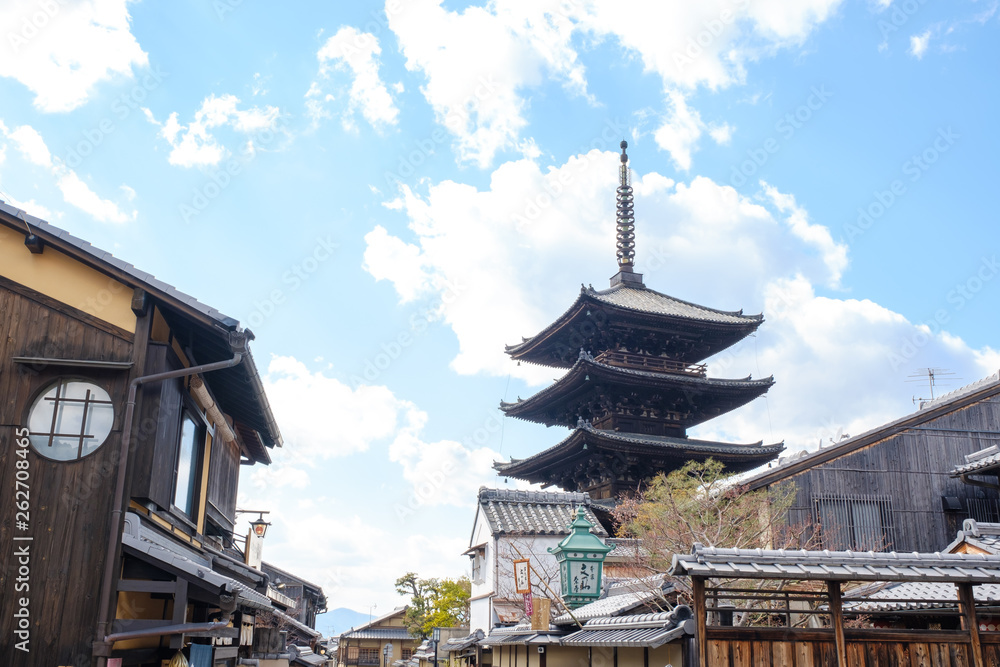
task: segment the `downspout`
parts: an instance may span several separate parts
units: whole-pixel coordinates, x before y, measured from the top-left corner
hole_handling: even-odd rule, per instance
[[[108,641],[108,618],[112,593],[111,589],[118,560],[115,555],[122,530],[122,519],[125,490],[125,482],[137,391],[139,386],[146,384],[234,367],[240,364],[243,359],[246,340],[244,336],[240,335],[239,347],[241,351],[235,353],[233,359],[160,373],[137,377],[130,383],[122,430],[116,486],[111,515],[105,569],[102,582],[100,606],[95,644],[95,653],[100,650],[98,657],[98,667],[106,667],[106,659],[113,643]]]

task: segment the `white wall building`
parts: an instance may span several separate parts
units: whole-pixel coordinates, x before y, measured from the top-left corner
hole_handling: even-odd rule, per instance
[[[593,512],[591,497],[584,493],[574,493],[489,489],[482,487],[479,491],[479,500],[467,554],[472,559],[470,613],[470,626],[472,633],[479,628],[488,633],[494,626],[515,624],[523,615],[523,598],[514,591],[513,561],[522,558],[531,559],[532,594],[537,597],[559,597],[559,577],[555,559],[548,551],[570,533],[568,526],[573,520],[576,507],[584,506],[588,520],[596,526],[592,529],[603,541],[609,536]]]

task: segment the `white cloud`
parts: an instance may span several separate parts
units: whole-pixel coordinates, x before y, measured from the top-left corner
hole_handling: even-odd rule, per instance
[[[63,195],[66,202],[86,212],[98,221],[107,222],[123,223],[137,218],[137,210],[127,213],[121,209],[117,203],[107,199],[103,199],[92,190],[75,172],[64,167],[59,167],[55,172],[57,176],[57,186]]]
[[[215,166],[231,154],[230,149],[220,142],[212,131],[226,127],[244,135],[250,135],[248,146],[250,150],[255,150],[252,135],[275,130],[279,121],[280,110],[272,105],[261,108],[255,106],[248,109],[239,109],[240,99],[230,93],[217,97],[213,94],[203,100],[201,107],[194,113],[194,119],[185,126],[179,122],[177,112],[172,112],[164,123],[157,121],[149,109],[142,108],[147,120],[160,127],[160,136],[173,147],[167,159],[170,164],[186,168]]]
[[[33,164],[49,168],[53,166],[52,157],[41,135],[31,126],[24,125],[17,128],[8,135],[25,159]]]
[[[379,75],[381,49],[377,39],[373,34],[360,32],[356,28],[345,26],[327,40],[317,53],[320,77],[329,78],[331,68],[343,71],[349,70],[353,78],[349,94],[349,105],[344,114],[342,121],[346,129],[356,130],[353,117],[359,108],[367,123],[378,129],[397,124],[399,112],[391,95]],[[313,104],[308,111],[315,121],[326,115],[325,106],[316,103],[321,94],[321,87],[313,81],[306,96]],[[332,95],[325,98],[332,101]]]
[[[401,426],[422,421],[423,415],[409,402],[398,400],[386,387],[361,384],[354,389],[336,379],[308,369],[305,364],[293,358],[278,356],[271,360],[264,382],[271,405],[282,427],[282,433],[290,448],[308,460],[323,460],[365,451],[375,442],[388,441]]]
[[[129,0],[84,0],[77,2],[54,0],[43,2],[35,0],[8,0],[0,4],[0,25],[5,26],[5,50],[0,62],[0,75],[18,80],[35,94],[34,107],[47,112],[65,112],[84,104],[99,83],[118,77],[132,77],[134,67],[148,66],[148,59],[130,30]]]
[[[677,168],[685,171],[690,169],[692,159],[691,155],[697,142],[706,126],[702,120],[699,113],[688,106],[684,97],[679,91],[671,91],[668,95],[668,111],[663,124],[654,134],[654,138],[658,146],[670,153]]]
[[[766,195],[781,213],[789,213],[786,222],[792,234],[806,244],[812,246],[821,253],[823,260],[829,271],[828,286],[838,288],[843,272],[848,266],[847,246],[834,241],[827,226],[809,223],[807,211],[797,205],[793,196],[781,193],[774,187],[762,181],[760,181]]]
[[[75,171],[69,168],[59,159],[53,157],[40,133],[32,127],[27,125],[20,126],[11,131],[0,121],[0,133],[11,141],[26,160],[32,164],[45,168],[52,176],[65,201],[87,213],[95,219],[104,222],[124,223],[137,217],[137,211],[126,212],[117,203],[100,197],[81,179]],[[52,213],[47,209],[31,202],[38,215],[49,217]],[[134,197],[134,191],[126,185],[121,185],[123,191],[130,202]]]
[[[420,424],[415,428],[403,429],[395,439],[389,449],[389,459],[402,465],[404,478],[411,484],[412,493],[406,502],[396,504],[396,513],[401,519],[410,516],[422,507],[441,505],[471,506],[475,503],[478,487],[496,481],[492,463],[503,458],[498,452],[485,446],[476,446],[473,441],[475,434],[469,438],[467,444],[446,440],[431,443],[425,442],[419,437]],[[484,434],[480,441],[486,442],[489,433],[499,431],[501,424],[500,416],[491,415],[479,430]]]
[[[491,463],[501,455],[484,445],[502,424],[497,414],[485,414],[481,425],[459,441],[425,442],[421,436],[428,416],[411,403],[397,398],[387,387],[360,384],[354,389],[292,357],[275,356],[271,359],[263,382],[284,436],[285,446],[272,452],[273,464],[249,469],[241,480],[239,506],[269,508],[268,519],[274,524],[268,533],[265,559],[320,584],[337,605],[362,609],[374,602],[372,591],[385,591],[387,577],[417,570],[423,576],[455,576],[456,567],[462,564],[463,536],[445,528],[437,532],[427,521],[429,508],[436,508],[439,517],[444,505],[466,509],[474,503],[479,485],[496,480]],[[363,465],[364,451],[386,446],[391,466],[381,459],[379,473],[370,478],[371,490],[381,501],[361,503],[334,497],[344,486],[329,483],[330,477],[343,474],[338,457],[356,456],[354,465]],[[373,545],[391,543],[393,549],[373,549]],[[379,596],[378,605],[395,603]]]
[[[471,6],[459,12],[446,11],[439,0],[417,0],[389,13],[389,26],[397,36],[408,70],[423,72],[427,82],[421,89],[440,122],[457,138],[458,159],[489,167],[498,151],[520,151],[522,130],[526,127],[526,97],[532,89],[554,78],[570,92],[590,99],[585,72],[576,45],[614,39],[628,54],[638,57],[647,71],[660,76],[668,103],[666,122],[658,133],[658,144],[670,151],[678,165],[688,164],[697,139],[705,128],[697,114],[686,109],[685,97],[699,85],[715,89],[744,81],[744,63],[800,43],[840,5],[840,0],[808,0],[794,3],[772,0],[730,2],[725,0],[694,3],[653,0],[625,3],[602,0],[585,3],[568,3],[552,0],[527,3],[516,0],[496,0],[485,7]]]
[[[460,13],[443,9],[440,0],[416,0],[388,13],[389,25],[398,38],[408,71],[421,71],[427,78],[421,91],[434,110],[437,121],[456,137],[458,158],[486,168],[500,151],[521,149],[520,133],[527,123],[524,114],[526,104],[519,91],[537,86],[554,77],[575,93],[586,94],[584,71],[570,42],[574,20],[558,11],[559,3],[552,0],[534,3],[497,2],[487,7],[468,7]]]
[[[928,47],[929,41],[931,37],[931,31],[928,30],[918,35],[914,35],[910,37],[910,44],[909,53],[918,59],[922,59]]]
[[[930,307],[930,317],[943,308],[943,321],[914,322],[872,301],[817,295],[817,285],[838,288],[848,264],[847,249],[790,196],[765,183],[753,199],[701,176],[679,184],[657,173],[634,174],[638,268],[651,288],[722,310],[764,311],[766,321],[756,336],[709,361],[710,374],[722,376],[775,375],[778,381],[767,399],[707,424],[699,435],[733,440],[786,439],[791,447],[813,444],[815,432],[834,424],[848,432],[870,427],[911,410],[905,376],[920,366],[948,366],[973,379],[994,371],[999,354],[990,348],[975,350],[947,332],[950,303]],[[434,184],[422,195],[403,187],[400,205],[410,220],[411,238],[403,239],[381,231],[367,236],[366,268],[373,274],[392,281],[402,298],[441,298],[440,319],[456,333],[459,349],[451,367],[463,374],[513,375],[536,385],[551,383],[553,370],[513,365],[503,353],[504,346],[536,333],[566,309],[576,296],[580,280],[600,288],[614,271],[614,200],[616,153],[594,151],[545,170],[529,159],[506,163],[494,170],[488,190],[446,181]],[[456,298],[445,299],[444,285],[458,286]],[[400,248],[406,248],[406,262],[399,262]]]

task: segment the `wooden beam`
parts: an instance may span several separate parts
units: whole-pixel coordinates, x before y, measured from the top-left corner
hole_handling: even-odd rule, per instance
[[[174,593],[176,586],[175,581],[160,581],[148,580],[126,579],[119,579],[118,592],[137,592],[160,593]]]
[[[703,578],[699,577],[691,577],[694,601],[694,611],[697,625],[696,640],[698,648],[698,665],[701,667],[708,667],[707,653],[707,634],[706,629],[707,623],[705,597],[705,583]]]
[[[960,605],[962,610],[962,619],[970,638],[970,647],[972,655],[972,664],[976,667],[984,667],[982,647],[980,639],[972,583],[961,583],[957,585]]]
[[[840,582],[834,581],[827,581],[827,587],[829,598],[829,607],[834,629],[837,661],[838,667],[847,667],[847,661],[846,644],[844,630],[841,589]]]
[[[186,622],[186,617],[188,601],[188,582],[182,578],[178,578],[175,582],[172,623],[177,624],[182,624]],[[170,649],[181,649],[184,645],[184,634],[170,636]]]

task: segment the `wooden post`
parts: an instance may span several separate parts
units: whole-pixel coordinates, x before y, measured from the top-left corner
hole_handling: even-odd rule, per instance
[[[841,587],[839,581],[828,581],[827,586],[829,598],[829,607],[834,629],[837,660],[838,667],[847,667],[846,645],[843,620]]]
[[[970,647],[972,655],[972,664],[976,667],[984,667],[982,648],[980,640],[972,583],[960,583],[958,587],[959,600],[962,610],[962,618],[970,637]]]
[[[698,649],[698,663],[699,667],[708,667],[707,652],[707,646],[706,627],[707,615],[705,600],[705,585],[704,578],[698,577],[691,577],[694,602],[694,611],[697,625],[696,634],[696,638]]]

